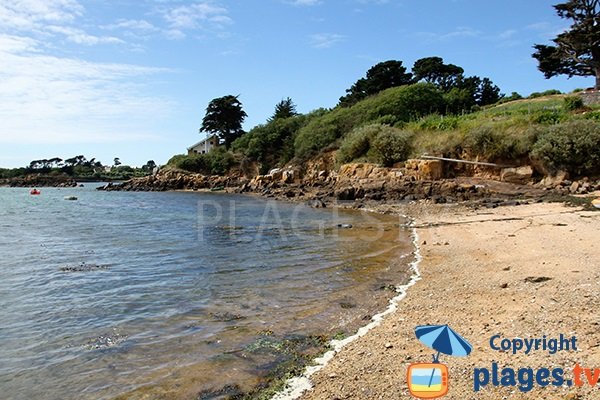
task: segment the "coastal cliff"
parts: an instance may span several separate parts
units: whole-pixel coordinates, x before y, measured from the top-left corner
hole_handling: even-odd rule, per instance
[[[534,170],[529,166],[502,169],[484,168],[474,166],[460,167],[438,160],[410,160],[395,167],[388,168],[369,163],[352,163],[333,168],[332,155],[313,160],[302,167],[293,166],[272,170],[269,174],[247,177],[240,174],[224,176],[208,176],[168,167],[151,176],[133,179],[120,184],[110,183],[98,189],[109,191],[142,191],[197,190],[226,191],[236,193],[254,193],[267,197],[306,202],[314,207],[326,207],[328,203],[344,201],[356,203],[356,208],[367,202],[429,200],[435,203],[451,203],[469,201],[479,201],[491,205],[513,202],[517,199],[537,199],[552,198],[573,194],[586,194],[600,189],[600,182],[586,178],[576,181],[570,181],[567,174],[533,178]]]

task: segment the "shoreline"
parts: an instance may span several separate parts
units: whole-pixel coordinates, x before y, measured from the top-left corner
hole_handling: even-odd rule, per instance
[[[329,344],[333,348],[314,360],[315,364],[307,367],[304,373],[300,376],[289,379],[286,383],[286,388],[276,395],[272,397],[272,400],[293,400],[297,399],[305,393],[313,388],[313,384],[311,380],[311,376],[327,367],[330,361],[349,344],[366,335],[373,329],[380,325],[387,316],[395,312],[398,308],[401,301],[407,296],[409,288],[416,284],[422,278],[418,267],[422,259],[419,243],[419,236],[417,231],[414,227],[414,221],[409,216],[401,215],[410,220],[412,242],[415,247],[414,253],[414,260],[409,263],[409,271],[412,273],[408,282],[396,287],[397,295],[389,300],[387,308],[383,311],[373,316],[370,323],[360,328],[352,335],[340,340],[333,339]],[[370,212],[379,212],[376,210],[367,210]]]
[[[403,297],[396,310],[385,313],[386,318],[370,328],[367,335],[357,333],[323,360],[317,359],[318,368],[314,371],[307,368],[304,381],[291,381],[292,387],[276,396],[275,400],[336,398],[341,399],[377,398],[388,399],[410,398],[405,376],[408,365],[414,362],[429,362],[431,350],[420,344],[414,335],[416,325],[448,323],[474,345],[473,355],[463,359],[444,356],[441,361],[449,366],[451,376],[450,391],[446,398],[475,398],[479,399],[514,398],[581,399],[589,397],[566,397],[571,393],[576,396],[590,393],[593,389],[588,387],[533,388],[530,392],[523,392],[516,387],[495,387],[489,384],[476,394],[473,390],[473,369],[487,367],[495,360],[501,366],[544,368],[559,365],[567,369],[578,363],[591,368],[600,366],[600,355],[589,350],[600,345],[600,335],[589,331],[600,323],[594,319],[593,308],[588,315],[581,316],[581,308],[595,304],[598,283],[588,283],[583,272],[600,279],[600,265],[593,265],[600,253],[594,250],[593,223],[600,213],[555,203],[542,203],[489,209],[470,209],[462,205],[447,206],[424,204],[397,207],[394,211],[412,215],[418,248],[423,257],[417,267],[422,276]],[[527,355],[498,352],[491,349],[487,341],[496,331],[506,337],[552,337],[575,332],[579,337],[580,352],[550,355],[539,352]],[[565,240],[565,227],[572,238]],[[447,283],[441,285],[440,276]],[[444,301],[435,301],[437,295]]]

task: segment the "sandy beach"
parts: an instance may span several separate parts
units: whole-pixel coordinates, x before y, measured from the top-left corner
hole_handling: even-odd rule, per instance
[[[406,375],[410,363],[430,362],[433,351],[418,341],[414,332],[416,325],[448,324],[472,344],[473,352],[464,358],[441,355],[440,360],[449,368],[449,393],[443,398],[456,399],[591,399],[600,397],[599,386],[591,387],[587,379],[597,380],[600,369],[600,315],[596,309],[600,299],[600,251],[597,244],[600,213],[556,203],[541,203],[490,209],[473,209],[458,205],[419,205],[390,211],[406,213],[414,217],[419,246],[423,258],[418,267],[421,278],[408,292],[397,309],[366,335],[345,346],[324,368],[312,376],[313,388],[305,393],[300,399],[387,399],[410,398]],[[491,345],[510,344],[516,339],[540,339],[538,350],[512,352],[492,349]],[[542,339],[561,338],[575,338],[577,350],[565,349],[553,353],[541,347]],[[552,374],[555,368],[563,368],[562,382],[538,370],[545,368]],[[593,370],[574,372],[576,365]],[[489,383],[485,385],[485,372],[489,373]],[[480,383],[478,392],[474,390],[475,381]],[[494,373],[498,378],[494,386]]]

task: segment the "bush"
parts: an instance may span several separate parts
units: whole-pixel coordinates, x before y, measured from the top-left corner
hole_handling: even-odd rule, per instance
[[[377,134],[372,143],[373,150],[375,155],[383,166],[390,167],[395,163],[401,161],[405,161],[409,156],[411,149],[411,135],[413,134],[393,128],[383,129],[383,130]]]
[[[530,94],[529,98],[532,99],[547,96],[554,95],[558,95],[563,93],[559,90],[554,89],[550,89],[540,93],[541,92],[534,92]]]
[[[294,155],[294,139],[297,132],[304,125],[313,117],[313,113],[306,115],[299,115],[287,118],[281,118],[275,119],[263,125],[259,125],[233,142],[232,149],[235,153],[240,153],[253,160],[259,161],[264,169],[268,170],[275,166],[287,163]]]
[[[225,175],[235,163],[233,155],[222,147],[218,147],[205,154],[185,155],[177,155],[172,157],[168,162],[169,165],[191,172],[209,175]]]
[[[574,111],[580,109],[584,107],[583,99],[579,96],[568,96],[564,98],[564,106],[565,110],[570,111]]]
[[[567,117],[564,112],[557,110],[553,110],[547,109],[549,110],[541,110],[536,112],[532,114],[530,118],[531,122],[538,124],[547,125],[553,125],[558,124],[564,121]]]
[[[336,155],[339,163],[348,163],[367,155],[367,154],[371,147],[371,142],[376,135],[380,132],[383,127],[381,124],[372,124],[355,129],[343,140]]]
[[[380,124],[372,124],[355,129],[347,136],[342,143],[337,154],[337,160],[341,163],[346,163],[361,159],[369,162],[373,162],[389,166],[399,161],[403,161],[408,157],[411,148],[410,144],[412,133],[400,130],[400,129]]]
[[[591,173],[596,173],[600,171],[600,124],[589,120],[577,120],[550,127],[540,134],[532,150],[532,156],[539,160],[551,171],[564,170],[577,175]]]
[[[188,157],[187,155],[183,154],[178,154],[173,156],[168,160],[167,165],[175,167],[178,167],[178,164],[184,159]]]
[[[331,145],[336,144],[339,139],[358,127],[375,122],[383,122],[395,125],[414,120],[431,113],[438,113],[445,110],[445,104],[442,94],[438,88],[429,84],[420,83],[412,85],[396,87],[385,90],[376,95],[361,101],[349,108],[343,108],[339,107],[311,121],[299,130],[294,143],[296,157],[300,159],[305,159]]]
[[[420,121],[418,125],[419,129],[424,130],[435,130],[444,131],[457,129],[459,126],[459,116],[449,116],[431,115],[424,118]]]
[[[524,157],[528,155],[540,131],[534,127],[524,131],[499,130],[491,126],[479,126],[470,130],[465,139],[465,144],[475,156],[479,156],[489,160],[515,160]]]

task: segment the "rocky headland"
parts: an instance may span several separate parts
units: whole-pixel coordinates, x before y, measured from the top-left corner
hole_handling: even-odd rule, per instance
[[[34,174],[30,174],[25,176],[6,179],[0,179],[0,186],[17,187],[74,187],[78,185],[76,180],[66,175],[54,175]]]
[[[600,189],[600,182],[586,177],[571,181],[568,174],[563,172],[545,176],[537,173],[534,167],[527,165],[511,168],[498,168],[449,162],[438,160],[409,160],[392,168],[387,168],[368,163],[345,164],[335,169],[333,156],[324,156],[301,167],[293,166],[273,170],[267,175],[245,175],[238,171],[226,176],[206,176],[169,167],[163,168],[155,175],[134,179],[118,184],[109,183],[98,189],[108,191],[168,191],[172,190],[207,191],[225,191],[235,193],[253,193],[272,198],[306,202],[313,207],[325,207],[329,204],[339,202],[352,202],[358,208],[367,203],[381,203],[398,201],[427,200],[437,204],[466,202],[479,202],[488,206],[511,205],[519,202],[561,198],[570,195],[584,195]]]

